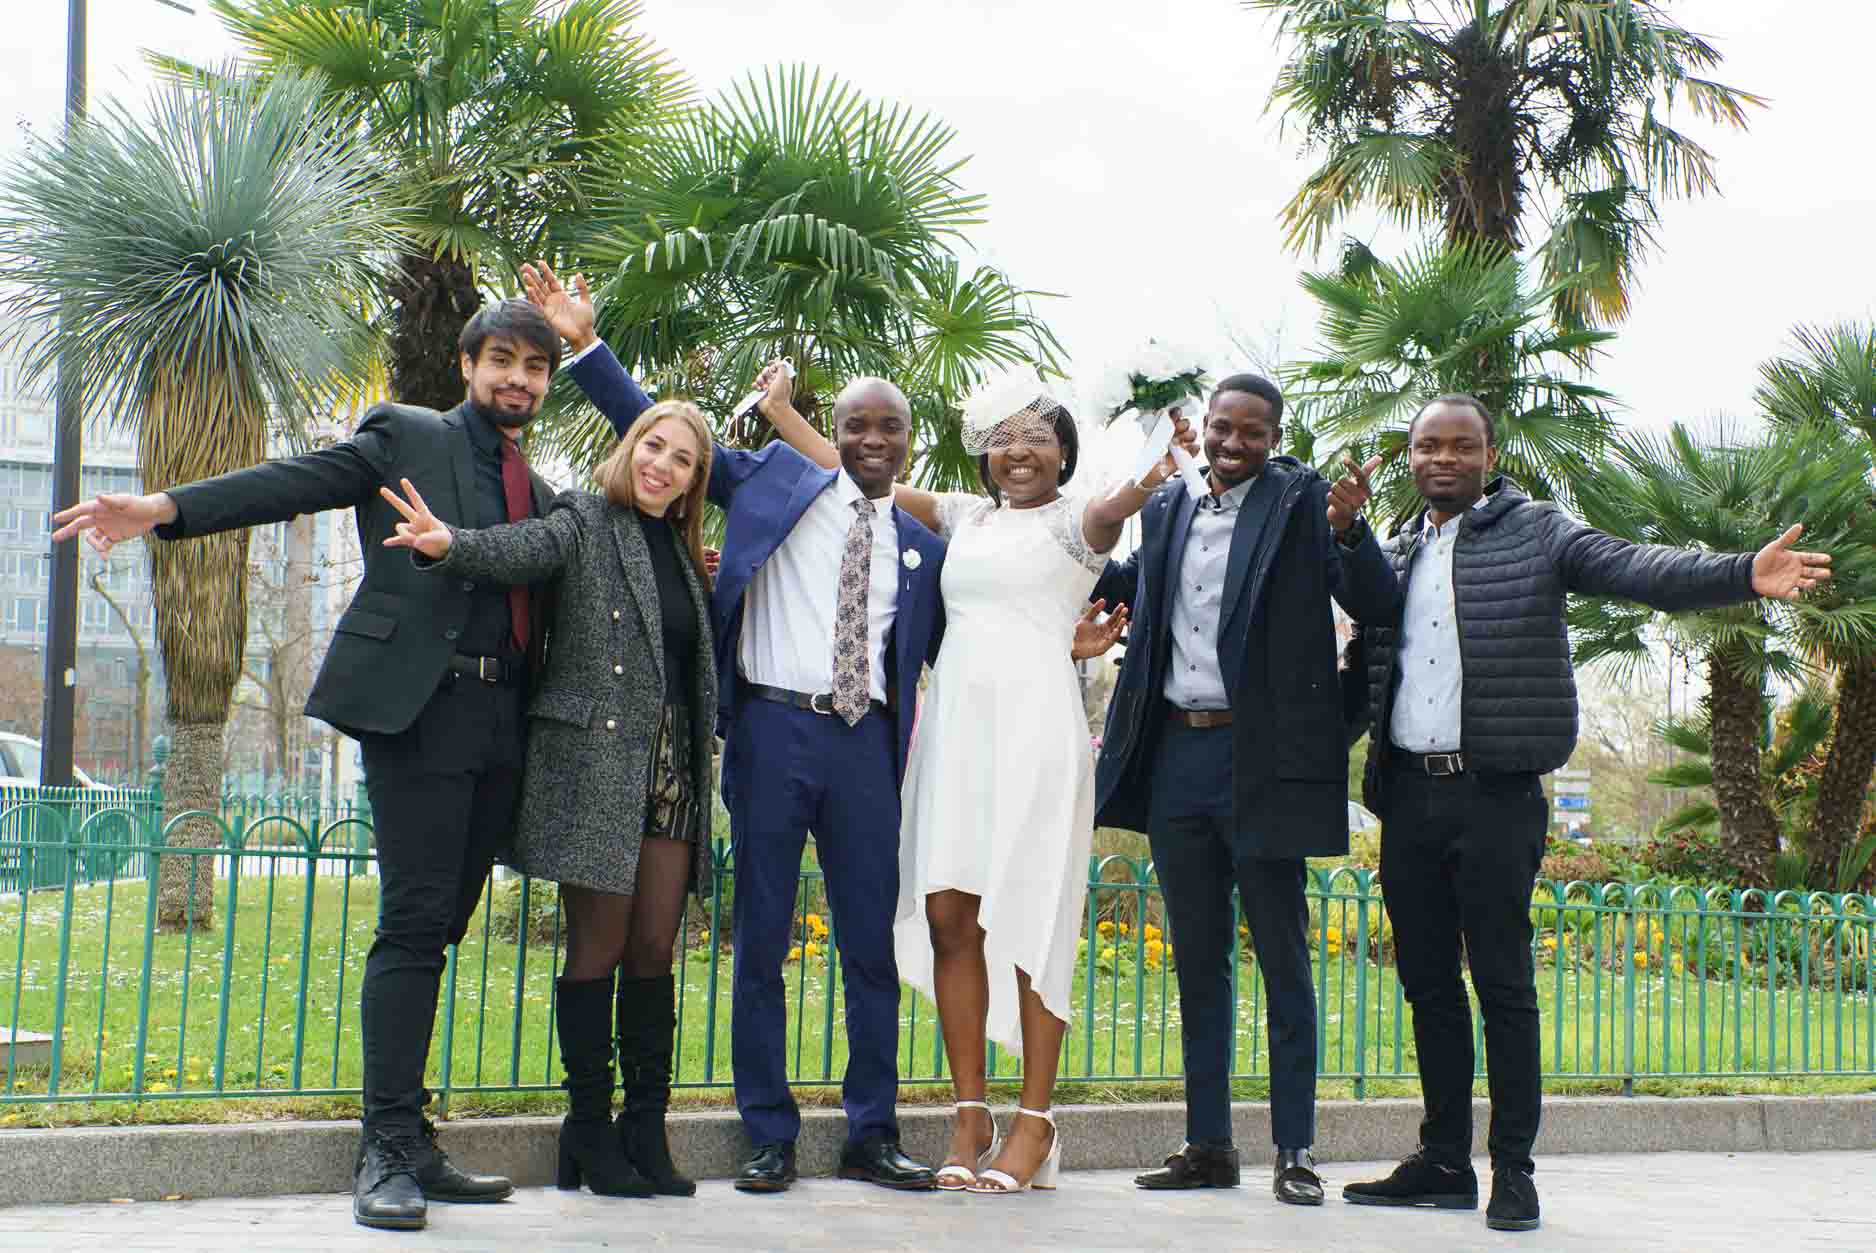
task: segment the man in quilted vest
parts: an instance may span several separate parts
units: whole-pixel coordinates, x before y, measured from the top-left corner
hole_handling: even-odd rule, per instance
[[[1795,598],[1829,576],[1829,556],[1793,550],[1797,525],[1755,554],[1720,554],[1632,544],[1604,534],[1492,477],[1497,455],[1494,420],[1475,397],[1450,394],[1427,403],[1408,428],[1410,467],[1429,510],[1385,545],[1403,583],[1401,618],[1391,627],[1364,626],[1374,719],[1364,797],[1382,821],[1381,873],[1405,999],[1411,1004],[1425,1110],[1418,1150],[1385,1179],[1345,1186],[1344,1199],[1358,1204],[1477,1209],[1479,1187],[1471,1164],[1472,1019],[1461,977],[1462,946],[1483,1016],[1492,1115],[1488,1142],[1494,1176],[1486,1225],[1499,1230],[1531,1230],[1540,1225],[1531,1154],[1540,1119],[1539,1025],[1529,908],[1550,819],[1539,777],[1565,764],[1574,749],[1578,714],[1564,616],[1567,592],[1619,597],[1670,611],[1722,606],[1761,597]]]

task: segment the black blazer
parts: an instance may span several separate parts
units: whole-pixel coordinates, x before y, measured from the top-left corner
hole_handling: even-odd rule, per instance
[[[1233,823],[1250,856],[1281,858],[1336,855],[1347,850],[1347,728],[1330,605],[1332,595],[1357,621],[1390,621],[1400,594],[1392,569],[1371,534],[1352,550],[1339,546],[1326,519],[1327,481],[1291,457],[1272,457],[1233,529],[1216,646],[1233,716]],[[1203,781],[1153,778],[1154,751],[1168,712],[1162,692],[1170,656],[1171,591],[1197,504],[1177,478],[1154,494],[1142,511],[1142,545],[1124,562],[1110,562],[1091,595],[1130,605],[1129,645],[1112,700],[1096,774],[1097,823],[1145,832],[1154,786],[1203,787]]]
[[[438,519],[457,527],[475,521],[472,449],[463,406],[444,413],[413,406],[382,404],[373,407],[347,441],[302,455],[270,462],[167,490],[179,510],[177,522],[157,529],[158,538],[173,540],[289,520],[300,515],[339,508],[354,508],[365,568],[361,585],[338,623],[305,710],[348,735],[406,731],[435,691],[468,619],[473,581],[440,578],[416,569],[407,550],[382,546],[402,518],[377,492],[409,477]],[[551,607],[551,588],[534,591],[530,670],[538,674]],[[553,491],[530,471],[535,513],[546,514]]]

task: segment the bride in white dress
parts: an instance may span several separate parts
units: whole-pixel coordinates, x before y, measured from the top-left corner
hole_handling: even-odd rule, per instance
[[[1099,625],[1088,597],[1123,526],[1174,468],[1167,457],[1143,479],[1098,495],[1066,494],[1080,449],[1074,420],[1032,373],[1016,370],[982,388],[965,406],[965,449],[977,457],[987,496],[896,487],[895,504],[949,541],[941,583],[946,615],[945,635],[915,731],[902,793],[901,872],[894,947],[900,976],[936,1001],[958,1106],[950,1152],[938,1175],[940,1188],[1002,1193],[1055,1185],[1061,1147],[1049,1108],[1063,1037],[1068,1025],[1093,823],[1093,753],[1072,657],[1099,655],[1119,636],[1124,606]],[[985,1035],[1023,1056],[1022,1101],[1007,1141],[999,1138],[985,1099]],[[786,375],[764,372],[764,411],[785,439],[821,465],[837,464],[836,449],[790,406]]]

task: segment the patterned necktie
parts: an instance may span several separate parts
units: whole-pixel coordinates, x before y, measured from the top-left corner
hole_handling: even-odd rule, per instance
[[[835,712],[852,727],[867,713],[870,697],[870,649],[868,643],[868,599],[875,505],[864,497],[853,502],[857,514],[846,537],[840,570],[837,596],[832,677],[832,702]]]
[[[501,441],[501,473],[508,522],[514,522],[532,517],[532,505],[527,463],[513,441],[504,437]],[[510,587],[508,594],[512,634],[520,650],[525,653],[528,647],[530,635],[530,610],[529,587],[518,584]]]

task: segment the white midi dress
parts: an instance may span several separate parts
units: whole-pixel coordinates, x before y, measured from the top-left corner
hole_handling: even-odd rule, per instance
[[[1094,754],[1071,649],[1075,627],[1106,559],[1085,542],[1081,520],[1087,501],[1069,496],[1029,510],[999,507],[983,497],[950,493],[939,498],[940,531],[950,540],[941,581],[946,618],[944,638],[915,730],[902,796],[901,880],[894,935],[900,977],[930,997],[933,993],[933,953],[925,913],[926,896],[950,888],[979,896],[989,982],[988,1037],[1013,1051],[1022,1047],[1016,969],[1025,971],[1048,1012],[1067,1023],[1086,890],[1094,811]]]

